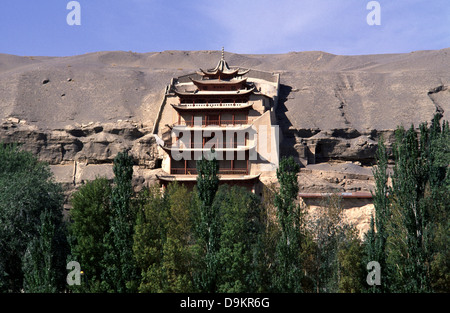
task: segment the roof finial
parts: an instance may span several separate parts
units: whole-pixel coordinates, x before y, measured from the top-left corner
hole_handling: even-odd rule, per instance
[[[224,60],[224,47],[222,47],[222,52],[221,59]]]

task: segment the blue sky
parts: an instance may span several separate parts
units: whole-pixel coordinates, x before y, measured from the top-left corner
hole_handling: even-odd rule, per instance
[[[81,7],[81,25],[69,26],[65,20],[70,11],[66,7],[70,0],[0,0],[0,53],[23,55],[67,56],[99,51],[123,50],[143,53],[168,50],[220,50],[223,45],[228,52],[264,54],[319,50],[331,53],[349,55],[408,52],[418,50],[440,49],[450,47],[450,2],[446,0],[378,0],[380,7],[381,25],[368,25],[366,18],[371,11],[366,7],[370,0],[184,0],[177,1],[163,0],[78,0]]]

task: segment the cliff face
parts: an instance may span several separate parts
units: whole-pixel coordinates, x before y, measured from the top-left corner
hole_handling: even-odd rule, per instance
[[[124,148],[129,149],[136,162],[136,169],[141,172],[136,178],[136,184],[151,182],[160,163],[152,130],[165,90],[171,79],[215,64],[220,57],[220,51],[165,51],[142,54],[127,52],[100,52],[68,57],[25,57],[0,54],[0,141],[22,143],[24,147],[51,164],[58,180],[75,186],[95,173],[109,175],[112,161],[116,153]],[[417,127],[421,121],[429,121],[436,112],[441,112],[446,120],[450,120],[450,48],[436,51],[421,51],[403,54],[352,56],[339,56],[321,52],[297,52],[273,55],[254,55],[224,54],[230,66],[281,73],[277,119],[283,134],[282,154],[295,156],[304,165],[302,187],[306,191],[346,191],[369,190],[372,185],[369,165],[373,163],[377,140],[382,133],[389,147],[393,131],[399,124],[408,127],[413,123]]]
[[[300,136],[318,131],[334,129],[350,129],[351,135],[376,130],[394,129],[399,123],[407,126],[430,119],[436,111],[443,112],[445,120],[449,117],[450,92],[448,88],[450,76],[450,48],[436,51],[421,51],[405,54],[350,56],[338,56],[320,52],[296,52],[274,55],[248,55],[226,54],[226,59],[231,66],[281,73],[281,89],[280,98],[284,98],[278,110],[280,123],[284,129],[296,130]],[[101,52],[69,57],[24,57],[0,54],[0,119],[15,117],[42,128],[51,129],[62,128],[76,123],[85,124],[92,122],[106,123],[129,119],[140,123],[151,124],[155,119],[165,87],[172,78],[214,65],[220,57],[220,51],[164,51],[166,52],[140,54],[129,52]]]

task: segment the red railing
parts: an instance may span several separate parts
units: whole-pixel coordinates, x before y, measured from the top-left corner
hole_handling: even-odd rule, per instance
[[[190,102],[181,102],[177,104],[178,106],[195,107],[195,106],[200,107],[235,107],[239,108],[239,106],[246,105],[249,103],[245,101],[240,100],[242,101],[224,102],[221,101],[217,102],[194,102],[196,101]]]
[[[201,127],[210,126],[230,126],[243,125],[247,125],[249,120],[245,119],[236,119],[234,120],[209,120],[207,121],[203,120],[201,125],[197,124],[196,124],[192,121],[180,121],[179,123],[175,123],[174,126],[186,126],[190,127],[195,126],[203,126]]]

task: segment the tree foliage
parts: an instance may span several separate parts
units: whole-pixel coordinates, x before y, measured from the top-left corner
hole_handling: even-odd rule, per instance
[[[390,218],[390,206],[388,197],[391,192],[390,186],[388,184],[389,175],[388,174],[388,156],[386,148],[384,144],[384,139],[382,135],[378,141],[378,147],[376,155],[377,163],[373,170],[373,173],[375,181],[375,188],[372,193],[375,211],[373,216],[371,217],[370,228],[367,234],[366,254],[367,256],[365,264],[376,259],[385,273],[383,280],[383,284],[380,286],[373,285],[372,292],[386,292],[389,285],[388,281],[389,277],[388,273],[386,249],[387,238],[388,234],[386,229]]]
[[[118,153],[114,160],[113,173],[114,171],[114,184],[111,191],[111,203],[110,228],[105,238],[106,250],[104,261],[105,267],[103,274],[103,280],[108,287],[110,291],[122,293],[135,291],[137,287],[137,273],[132,251],[134,228],[136,217],[131,201],[133,194],[132,182],[133,168],[133,161],[126,150]]]
[[[154,185],[140,194],[140,205],[134,238],[133,250],[138,266],[141,270],[142,280],[138,290],[142,292],[193,292],[192,274],[193,268],[193,236],[189,201],[192,196],[186,187],[175,182],[169,185],[162,195],[158,186]]]
[[[219,169],[218,162],[215,158],[208,159],[203,156],[201,160],[197,161],[197,169],[198,173],[197,180],[197,192],[199,203],[198,218],[196,218],[196,236],[198,243],[201,248],[203,257],[200,267],[195,276],[197,288],[203,292],[215,292],[217,287],[217,274],[218,258],[217,254],[218,250],[219,228],[219,213],[216,206],[213,206],[214,198],[218,189],[219,183],[218,173]]]
[[[258,283],[261,279],[260,248],[260,241],[262,240],[263,228],[260,202],[256,196],[242,187],[234,186],[222,185],[217,192],[213,206],[220,216],[219,227],[219,246],[217,254],[218,264],[218,273],[217,292],[259,292]]]
[[[299,190],[297,175],[300,169],[292,157],[281,159],[277,173],[278,187],[265,186],[261,198],[242,187],[219,185],[218,162],[213,158],[204,158],[197,163],[197,185],[191,190],[176,181],[163,188],[155,184],[135,194],[132,185],[133,161],[125,150],[114,159],[114,183],[100,177],[82,186],[71,198],[70,224],[67,228],[62,218],[63,195],[61,186],[53,181],[49,166],[13,145],[0,145],[0,291],[9,292],[137,292],[335,292],[450,292],[450,130],[448,122],[441,123],[441,116],[436,115],[431,122],[407,129],[399,127],[395,133],[395,145],[386,148],[382,137],[378,142],[377,161],[374,171],[375,187],[372,194],[375,210],[365,240],[361,241],[354,227],[346,221],[342,197],[332,196],[324,199],[317,209],[309,210],[297,199]],[[67,288],[65,280],[67,261],[78,261],[84,273],[81,286]],[[381,266],[381,286],[366,286],[366,264],[376,260]]]
[[[362,289],[362,283],[363,269],[361,265],[361,259],[363,255],[363,247],[359,238],[355,227],[347,221],[344,215],[344,209],[341,196],[333,194],[324,198],[321,202],[314,215],[309,217],[307,224],[309,237],[314,240],[310,243],[309,261],[308,268],[308,276],[312,281],[313,291],[318,293],[355,292],[360,292]]]
[[[139,288],[139,292],[161,292],[164,290],[163,277],[160,268],[161,268],[163,251],[163,241],[165,236],[165,232],[161,214],[161,210],[165,205],[165,201],[158,186],[154,185],[149,188],[145,188],[139,193],[137,203],[137,217],[133,242],[133,252],[136,263],[141,275]]]
[[[30,292],[39,291],[51,291],[62,290],[65,280],[65,270],[64,263],[67,251],[67,245],[65,239],[65,226],[62,219],[63,194],[61,186],[53,181],[53,177],[48,165],[39,161],[29,152],[21,151],[17,145],[6,145],[0,144],[0,288],[4,291],[18,292],[23,289]]]
[[[99,177],[92,181],[88,182],[72,195],[71,201],[72,207],[70,214],[71,223],[69,227],[69,231],[71,244],[71,259],[82,264],[82,269],[84,273],[84,282],[86,283],[81,286],[73,286],[74,290],[86,292],[102,292],[101,285],[103,269],[101,263],[106,252],[104,240],[105,234],[109,232],[110,227],[111,211],[110,196],[111,198],[111,185],[107,179]]]
[[[440,123],[441,116],[437,114],[433,119],[430,126],[426,123],[420,124],[418,133],[413,125],[407,130],[401,127],[396,130],[395,143],[393,147],[393,156],[394,164],[392,178],[392,186],[387,185],[385,169],[386,158],[382,145],[379,155],[379,175],[375,175],[376,182],[375,199],[375,220],[367,239],[368,257],[384,264],[383,285],[374,290],[396,292],[415,292],[448,291],[450,283],[449,266],[449,248],[450,236],[449,217],[450,201],[449,192],[450,136],[447,122]],[[389,195],[383,198],[387,191]]]
[[[280,237],[278,241],[276,255],[276,272],[273,278],[273,287],[276,292],[301,292],[302,271],[302,267],[300,255],[301,249],[301,241],[303,221],[302,220],[303,214],[301,206],[296,203],[299,189],[297,179],[297,174],[301,167],[290,157],[281,160],[276,173],[280,188],[274,199],[274,203],[277,209],[277,219],[280,229]]]

